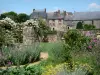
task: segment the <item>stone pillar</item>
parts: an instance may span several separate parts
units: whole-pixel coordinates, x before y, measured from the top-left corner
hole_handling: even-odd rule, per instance
[[[32,27],[30,26],[25,26],[23,29],[23,44],[26,45],[31,45],[33,41],[32,31]]]

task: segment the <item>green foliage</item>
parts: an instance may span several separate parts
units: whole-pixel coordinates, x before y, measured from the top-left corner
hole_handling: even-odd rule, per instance
[[[13,36],[14,36],[16,44],[17,43],[23,43],[23,25],[18,23],[16,26],[17,27],[13,30],[14,34]]]
[[[87,24],[84,24],[84,29],[87,30],[95,29],[96,27],[93,25],[88,24],[90,25]]]
[[[48,42],[48,37],[47,39],[48,34],[52,34],[57,32],[55,31],[51,31],[50,27],[47,25],[46,21],[40,18],[39,21],[39,25],[40,35],[41,35],[43,39],[41,40],[44,42]]]
[[[1,14],[1,19],[8,17],[15,21],[16,23],[17,19],[17,13],[16,13],[12,11],[10,12],[8,12]]]
[[[38,49],[38,45],[34,45],[30,46],[26,47],[28,46],[21,46],[21,48],[3,48],[2,53],[4,55],[1,56],[0,63],[1,63],[0,66],[7,65],[8,65],[8,62],[11,62],[13,66],[14,65],[18,65],[30,63],[36,61],[38,61],[40,56],[40,50]]]
[[[19,15],[18,13],[18,21],[19,23],[24,22],[29,19],[29,16],[28,15],[24,13],[20,13]]]
[[[11,12],[2,13],[0,17],[0,19],[2,19],[8,17],[15,21],[16,22],[20,22],[18,23],[24,22],[29,19],[29,16],[27,14],[23,13],[17,14],[16,12],[10,11]]]
[[[27,65],[23,67],[9,68],[5,70],[0,70],[0,75],[41,75],[42,71],[42,67],[40,65],[36,65],[28,67]]]
[[[71,70],[70,67],[69,63],[64,63],[62,64],[56,65],[55,67],[51,65],[46,66],[44,72],[43,71],[42,75],[90,75],[91,72],[91,75],[92,75],[94,74],[90,71],[91,69],[91,67],[90,66],[86,64],[80,64],[82,65],[78,64],[75,64],[77,63],[73,64],[73,68]]]
[[[10,26],[12,25],[6,22],[9,22],[7,21],[3,22],[0,22],[0,47],[2,47],[4,45],[8,46],[6,45],[11,44],[13,44],[15,39],[13,37],[14,32],[13,34],[14,26]]]
[[[78,22],[76,28],[77,29],[83,29],[83,25],[82,22]]]
[[[53,63],[58,64],[56,63],[61,63],[67,61],[71,61],[70,49],[68,45],[65,44],[60,42],[61,43],[56,44],[50,51],[49,49],[49,57],[50,55],[49,60],[51,60]]]
[[[71,48],[71,50],[78,50],[79,48],[79,51],[82,47],[85,48],[84,46],[86,46],[90,40],[90,38],[83,35],[77,30],[69,30],[64,36],[65,39],[65,43],[69,45]]]

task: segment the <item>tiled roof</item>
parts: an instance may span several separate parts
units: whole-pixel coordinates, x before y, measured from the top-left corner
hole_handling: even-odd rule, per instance
[[[93,20],[100,19],[100,11],[96,11],[98,12],[75,12],[73,18],[73,20]]]

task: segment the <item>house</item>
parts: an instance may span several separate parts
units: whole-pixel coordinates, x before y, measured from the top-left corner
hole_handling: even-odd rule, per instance
[[[65,31],[67,29],[66,26],[65,24],[64,26],[64,15],[62,11],[61,13],[59,9],[58,11],[54,12],[48,12],[47,15],[47,19],[48,23],[52,30],[53,29],[54,29],[58,31]]]
[[[50,29],[54,29],[58,31],[65,31],[67,29],[72,28],[76,28],[77,23],[81,21],[82,22],[85,24],[89,24],[94,25],[97,27],[95,28],[100,28],[100,11],[88,12],[77,12],[71,13],[73,12],[60,11],[60,10],[53,12],[46,12],[46,9],[41,10],[37,10],[33,9],[33,11],[31,15],[30,14],[30,19],[36,19],[40,17],[41,17],[48,22],[46,23],[52,28]]]
[[[46,20],[47,18],[46,8],[42,10],[37,10],[33,9],[33,11],[30,16],[30,19],[37,19],[41,17],[42,18]]]
[[[85,24],[91,24],[96,26],[96,28],[100,28],[100,11],[96,11],[92,12],[74,12],[73,17],[73,19],[69,21],[73,21],[73,24],[74,26],[77,25],[78,22],[80,21],[84,23]]]

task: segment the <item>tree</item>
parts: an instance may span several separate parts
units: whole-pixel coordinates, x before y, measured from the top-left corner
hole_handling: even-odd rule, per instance
[[[43,39],[42,41],[44,42],[48,42],[48,38],[47,37],[49,32],[51,31],[49,26],[47,26],[46,21],[41,18],[39,20],[39,28],[40,28]]]
[[[83,29],[83,25],[82,22],[78,22],[76,28],[77,29]]]
[[[29,20],[29,16],[28,15],[24,13],[20,13],[19,15],[18,13],[18,21],[19,23],[24,22],[28,20]]]
[[[12,11],[10,12],[2,13],[1,15],[1,19],[8,17],[9,18],[15,21],[16,23],[17,19],[17,13]]]

